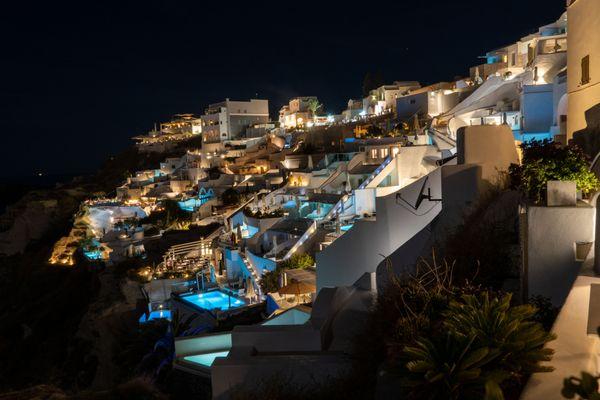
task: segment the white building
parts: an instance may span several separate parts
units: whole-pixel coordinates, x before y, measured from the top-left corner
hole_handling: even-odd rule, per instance
[[[280,124],[283,128],[290,129],[307,126],[312,124],[320,105],[316,96],[305,96],[303,97],[297,97],[290,100],[288,105],[284,105],[279,112],[279,120]]]
[[[370,91],[369,95],[363,99],[363,115],[378,115],[386,113],[392,113],[396,111],[396,99],[410,90],[413,90],[421,87],[420,83],[415,81],[396,81],[391,85],[384,85],[375,89]]]
[[[597,31],[600,24],[600,3],[595,0],[569,0],[567,4],[568,24],[568,44],[569,48],[568,59],[568,109],[567,132],[569,140],[573,135],[573,133],[586,128],[588,124],[585,113],[600,103],[600,36]]]
[[[209,105],[203,116],[201,117],[203,125],[202,129],[203,141],[203,150],[214,151],[222,148],[222,141],[237,139],[244,137],[247,128],[252,125],[263,123],[267,123],[269,119],[268,100],[251,99],[250,101],[234,101],[227,99],[225,101]]]

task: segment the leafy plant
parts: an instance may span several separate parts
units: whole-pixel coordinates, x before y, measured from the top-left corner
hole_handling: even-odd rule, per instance
[[[406,355],[411,359],[405,367],[413,374],[403,383],[412,389],[411,398],[450,399],[504,399],[499,384],[507,378],[507,372],[494,366],[493,361],[500,356],[499,350],[486,347],[478,347],[474,344],[476,337],[457,336],[449,333],[434,338],[418,340],[414,346],[405,348]]]
[[[314,116],[318,113],[317,112],[321,110],[323,105],[315,98],[313,98],[308,100],[307,105],[308,110],[310,111],[313,116]]]
[[[282,270],[279,266],[273,271],[269,271],[264,273],[260,281],[261,289],[263,293],[271,293],[276,292],[279,288],[279,283]]]
[[[575,146],[568,146],[564,147],[549,141],[531,141],[521,145],[523,152],[523,160],[522,165],[511,165],[509,173],[513,187],[519,188],[532,200],[538,203],[542,202],[546,191],[546,183],[551,180],[576,182],[577,188],[587,195],[600,187],[600,182],[594,173],[590,171],[588,158],[580,148]]]
[[[297,253],[292,255],[289,259],[286,260],[281,263],[281,268],[285,270],[286,269],[305,269],[313,266],[315,263],[314,259],[308,254],[299,254]]]
[[[450,302],[446,311],[442,313],[441,329],[446,332],[446,336],[441,339],[438,330],[433,330],[417,339],[415,345],[405,347],[406,367],[409,373],[404,382],[412,398],[491,399],[504,399],[502,384],[509,380],[520,380],[532,373],[553,371],[551,367],[541,366],[540,362],[549,361],[554,351],[543,346],[554,339],[554,335],[546,332],[539,323],[531,321],[537,309],[530,305],[510,306],[511,294],[498,297],[484,291],[478,294],[465,294]]]
[[[478,296],[472,295],[463,295],[460,301],[451,301],[448,310],[445,314],[446,319],[444,323],[445,327],[457,336],[466,337],[475,337],[478,344],[499,350],[502,355],[501,364],[504,369],[514,374],[526,375],[536,372],[549,372],[554,370],[550,367],[541,366],[539,362],[550,361],[554,350],[542,347],[548,342],[555,339],[554,335],[545,331],[539,323],[532,321],[536,313],[536,308],[528,304],[516,306],[510,306],[512,294],[507,294],[502,297],[490,297],[489,292],[484,292]]]

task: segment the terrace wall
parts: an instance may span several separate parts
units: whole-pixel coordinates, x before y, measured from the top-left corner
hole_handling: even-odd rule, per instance
[[[385,256],[389,255],[427,226],[439,213],[442,207],[440,202],[423,201],[417,210],[412,209],[409,204],[414,205],[426,180],[425,189],[430,188],[433,199],[441,197],[441,167],[427,175],[398,191],[402,197],[408,204],[401,200],[397,200],[396,193],[376,198],[377,217],[375,221],[363,220],[357,221],[354,227],[330,245],[322,252],[317,254],[317,291],[324,287],[345,286],[351,285],[366,272],[375,272],[379,264]]]

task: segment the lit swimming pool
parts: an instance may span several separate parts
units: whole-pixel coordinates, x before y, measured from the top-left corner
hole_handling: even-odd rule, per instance
[[[182,300],[197,307],[207,310],[213,310],[217,309],[222,311],[240,307],[245,305],[244,301],[231,296],[218,290],[200,293],[194,293],[180,296]]]
[[[102,260],[103,258],[103,254],[101,250],[101,246],[100,242],[96,239],[95,238],[91,240],[93,241],[89,247],[84,247],[83,249],[83,253],[85,257],[89,260]]]
[[[340,227],[341,230],[345,232],[349,230],[353,227],[353,224],[347,224],[349,225],[344,225]]]
[[[188,356],[184,357],[184,360],[194,363],[199,364],[206,367],[210,367],[214,362],[217,357],[227,357],[230,351],[222,351]]]
[[[156,311],[152,311],[148,317],[147,318],[145,313],[139,319],[139,323],[143,323],[147,322],[151,320],[163,319],[167,319],[170,320],[171,318],[171,314],[170,310],[158,310]]]

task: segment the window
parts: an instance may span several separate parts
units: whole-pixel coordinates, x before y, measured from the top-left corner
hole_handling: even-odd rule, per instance
[[[411,99],[410,102],[410,104],[415,104],[416,102],[416,100],[415,99]]]
[[[511,66],[515,66],[516,64],[516,53],[514,52],[512,53],[511,54]]]
[[[380,149],[380,152],[381,158],[384,158],[388,156],[389,150],[386,148],[382,148],[384,149]]]
[[[375,159],[378,158],[377,155],[377,149],[372,149],[371,152],[371,158]]]
[[[590,74],[589,70],[590,66],[590,60],[589,55],[587,55],[581,59],[581,84],[584,85],[589,83],[590,81]]]

